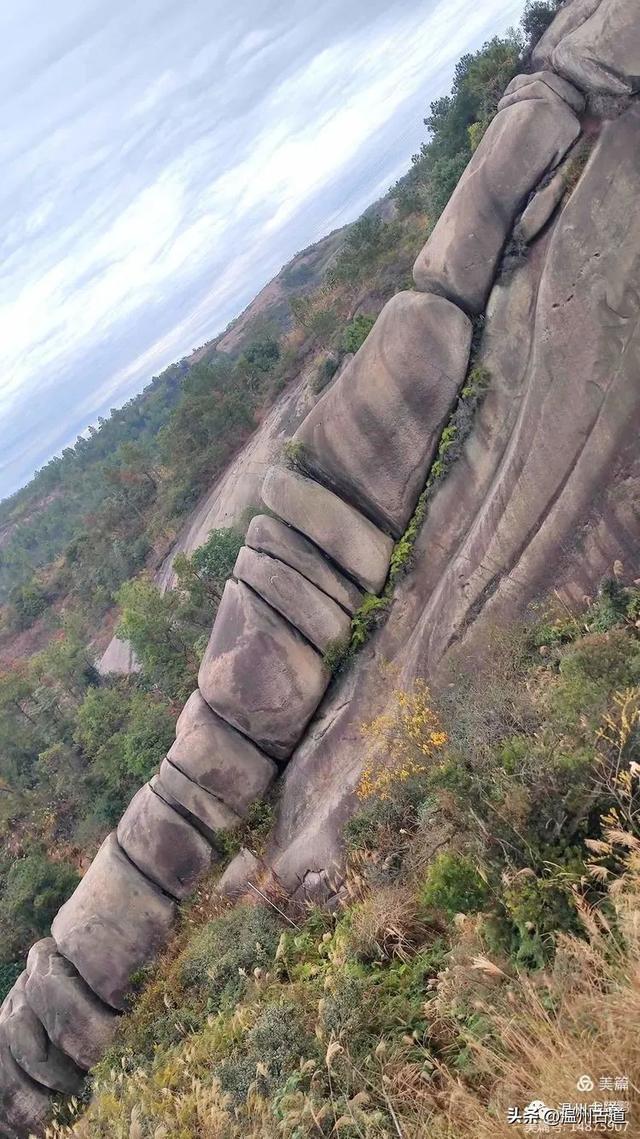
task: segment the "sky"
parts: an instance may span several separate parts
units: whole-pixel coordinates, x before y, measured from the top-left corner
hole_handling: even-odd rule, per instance
[[[11,493],[91,423],[141,390],[156,373],[219,333],[294,253],[356,217],[407,169],[426,132],[422,121],[432,99],[448,91],[457,58],[520,19],[521,0],[226,0],[17,0],[0,4],[0,42],[4,44],[0,96],[0,499]]]

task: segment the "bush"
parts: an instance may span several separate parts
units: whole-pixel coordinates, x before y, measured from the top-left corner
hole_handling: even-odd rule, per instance
[[[347,326],[343,334],[342,343],[345,352],[350,353],[356,353],[365,341],[375,322],[376,318],[372,316],[363,314],[358,314]]]
[[[426,906],[442,910],[452,915],[459,913],[475,913],[482,910],[490,899],[487,885],[471,861],[463,855],[451,852],[444,852],[437,856],[430,869],[423,889],[422,900]]]
[[[0,934],[5,958],[11,960],[14,951],[48,934],[53,917],[78,884],[80,878],[69,863],[52,861],[45,853],[34,852],[14,863],[8,871],[0,904]]]
[[[182,961],[182,983],[186,989],[192,988],[208,999],[207,1006],[209,1012],[231,1007],[240,999],[248,978],[255,968],[269,965],[273,960],[282,929],[274,914],[265,908],[254,906],[239,906],[228,914],[216,919],[205,926],[195,935]]]

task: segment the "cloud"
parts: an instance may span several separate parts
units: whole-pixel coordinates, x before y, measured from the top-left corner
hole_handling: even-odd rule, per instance
[[[248,0],[232,9],[220,0],[195,0],[179,6],[171,0],[67,0],[45,9],[35,0],[0,9],[5,61],[0,79],[1,138],[0,334],[4,365],[0,389],[0,494],[8,494],[108,408],[128,398],[165,365],[219,332],[294,252],[357,215],[403,171],[424,136],[423,117],[430,100],[447,90],[458,57],[518,18],[522,0],[480,0],[470,12],[467,0],[327,0]]]

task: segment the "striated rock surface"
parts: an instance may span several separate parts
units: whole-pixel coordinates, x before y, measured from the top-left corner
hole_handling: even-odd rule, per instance
[[[405,528],[427,476],[441,432],[466,373],[471,339],[471,323],[461,310],[442,297],[404,291],[388,302],[354,359],[303,422],[293,440],[303,445],[305,466],[320,481],[372,519],[377,525],[398,537]]]
[[[350,630],[350,617],[340,606],[294,569],[268,555],[259,553],[245,546],[241,550],[236,561],[233,572],[235,577],[249,586],[294,626],[319,652],[324,652],[333,641],[347,637]]]
[[[190,823],[156,794],[150,784],[145,784],[134,796],[118,824],[117,837],[120,847],[137,868],[152,882],[176,899],[183,899],[191,893],[199,876],[210,867],[212,855],[210,844]]]
[[[295,569],[345,609],[350,615],[360,606],[363,596],[362,591],[332,565],[318,548],[300,533],[278,519],[265,515],[260,515],[253,518],[248,528],[245,541],[247,546],[261,553],[269,554]]]
[[[107,1004],[117,1009],[124,1009],[131,986],[131,976],[155,955],[166,939],[175,916],[175,904],[138,870],[119,847],[116,837],[113,832],[103,843],[87,872],[71,897],[62,907],[53,921],[52,932],[60,951],[72,963],[93,991]]]
[[[29,1004],[26,993],[27,971],[20,976],[6,997],[0,1009],[0,1037],[6,1042],[15,1061],[30,1078],[50,1089],[71,1095],[79,1092],[82,1082],[83,1074],[73,1061],[51,1042],[41,1022]]]
[[[320,656],[285,620],[244,584],[229,580],[226,584],[211,636],[201,664],[198,680],[200,690],[210,707],[231,724],[253,740],[268,754],[278,759],[287,759],[316,708],[328,684],[329,673]]]
[[[552,52],[551,63],[555,69],[585,91],[617,96],[634,94],[640,90],[640,17],[637,0],[601,0],[594,13],[560,38]]]
[[[262,494],[265,505],[291,526],[300,531],[323,549],[334,562],[363,588],[371,593],[378,593],[384,584],[393,547],[393,540],[329,490],[293,471],[271,467],[265,478]]]
[[[230,726],[212,711],[197,689],[189,698],[177,722],[176,739],[167,756],[168,761],[205,790],[220,800],[235,814],[243,816],[253,801],[263,796],[277,774],[276,765],[248,739]]]
[[[585,97],[575,86],[551,71],[540,71],[534,73],[517,75],[506,88],[504,95],[498,104],[498,111],[523,100],[532,99],[550,100],[554,95],[567,104],[579,115],[585,108]]]
[[[414,278],[419,290],[443,294],[473,315],[483,311],[493,283],[498,262],[517,216],[523,208],[529,195],[546,173],[555,167],[579,135],[580,125],[573,111],[545,84],[539,84],[545,97],[527,98],[530,86],[524,85],[517,92],[517,101],[501,110],[491,123],[431,235],[414,264]]]
[[[61,956],[52,937],[36,942],[30,951],[27,960],[27,978],[25,988],[28,1003],[44,1027],[49,1038],[60,1051],[72,1059],[79,1069],[87,1070],[95,1065],[111,1043],[117,1026],[117,1015],[102,1003],[88,987],[71,963]]]
[[[221,832],[234,829],[240,823],[240,817],[221,801],[185,775],[181,770],[165,759],[161,765],[159,774],[149,782],[154,793],[185,817],[201,833],[213,844],[214,850],[209,852],[208,857],[217,859],[215,846]]]

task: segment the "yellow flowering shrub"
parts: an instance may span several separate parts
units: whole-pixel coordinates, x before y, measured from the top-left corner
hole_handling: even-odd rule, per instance
[[[389,799],[394,787],[423,772],[428,764],[447,744],[448,737],[432,704],[429,688],[423,680],[417,680],[410,691],[395,689],[391,711],[377,717],[362,728],[362,733],[376,757],[384,750],[385,759],[372,758],[364,768],[356,790],[359,800],[365,800],[374,797],[384,800]]]

